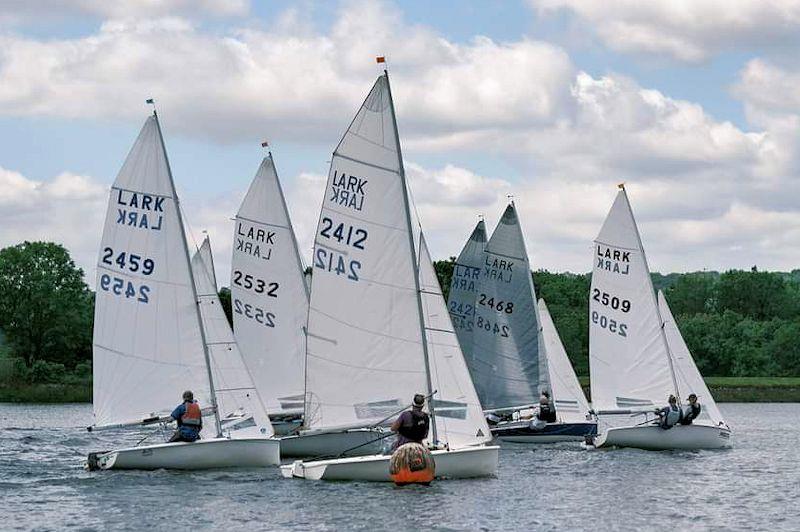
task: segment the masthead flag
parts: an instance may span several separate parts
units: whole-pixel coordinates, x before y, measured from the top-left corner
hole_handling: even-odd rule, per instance
[[[379,63],[385,63],[386,61],[385,56],[379,56],[377,57],[376,58],[376,62]]]

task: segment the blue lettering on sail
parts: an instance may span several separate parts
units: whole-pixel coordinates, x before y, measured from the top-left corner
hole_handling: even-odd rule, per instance
[[[117,204],[123,206],[117,208],[117,216],[116,223],[118,224],[141,229],[158,231],[162,230],[164,206],[165,197],[160,197],[118,189]]]
[[[369,180],[340,172],[335,169],[331,185],[330,194],[328,201],[358,211],[362,211],[366,194],[365,187]]]

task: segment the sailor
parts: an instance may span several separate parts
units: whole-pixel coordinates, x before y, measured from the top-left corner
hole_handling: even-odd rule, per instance
[[[556,421],[556,411],[552,399],[551,399],[547,390],[542,390],[539,400],[539,405],[537,417],[542,421],[551,423]]]
[[[682,416],[680,422],[683,425],[691,425],[694,419],[698,417],[701,411],[701,406],[697,400],[696,394],[692,393],[687,398],[688,403],[683,409]]]
[[[171,416],[177,423],[177,429],[168,442],[193,442],[199,439],[199,434],[202,429],[202,414],[198,403],[194,400],[192,391],[187,390],[183,394],[183,403],[176,407]]]
[[[668,406],[654,411],[658,414],[659,418],[658,424],[661,428],[667,430],[679,423],[681,416],[681,410],[677,403],[677,399],[674,395],[670,395],[668,399],[669,404]]]
[[[421,394],[415,394],[412,404],[412,409],[404,411],[391,426],[392,431],[398,433],[393,450],[409,442],[422,443],[428,435],[430,424],[430,420],[429,415],[422,410],[425,402],[425,396]]]

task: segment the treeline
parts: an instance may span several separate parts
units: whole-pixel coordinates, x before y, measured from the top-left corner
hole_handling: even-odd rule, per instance
[[[787,273],[758,271],[754,267],[751,271],[705,272],[663,275],[654,273],[652,277],[655,288],[663,290],[685,340],[704,376],[800,376],[800,269]],[[579,375],[588,375],[588,297],[591,279],[590,274],[555,273],[542,270],[532,273],[537,296],[545,300],[567,351]],[[448,291],[453,268],[451,261],[436,261],[436,269],[444,290]]]
[[[704,376],[800,376],[800,270],[787,273],[753,271],[705,272],[663,275],[653,274],[654,285],[664,291],[686,341]],[[0,387],[21,383],[88,383],[91,376],[94,294],[86,284],[83,271],[77,267],[64,246],[43,242],[25,242],[0,250]],[[533,276],[538,295],[546,300],[561,337],[579,375],[588,375],[588,298],[590,279],[588,274],[556,273],[537,271]],[[446,295],[449,288],[453,265],[451,261],[436,261],[435,267]],[[220,296],[230,319],[230,291],[222,287]]]

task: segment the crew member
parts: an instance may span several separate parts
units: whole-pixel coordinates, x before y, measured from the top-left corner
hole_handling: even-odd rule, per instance
[[[551,399],[547,390],[542,390],[539,400],[539,407],[537,417],[542,421],[551,423],[556,422],[556,411],[552,399]]]
[[[430,424],[430,416],[422,410],[425,402],[425,396],[421,394],[416,394],[413,399],[412,405],[412,409],[404,411],[391,426],[392,431],[398,433],[393,450],[409,442],[421,443],[428,435]]]
[[[680,422],[683,425],[691,425],[694,419],[698,417],[701,411],[701,406],[697,400],[696,394],[692,393],[687,397],[688,403],[684,408]]]
[[[659,415],[659,420],[658,424],[661,428],[666,430],[671,428],[679,422],[681,417],[681,410],[677,403],[677,399],[674,395],[670,395],[668,399],[668,406],[654,411]]]
[[[192,391],[187,390],[183,394],[183,403],[176,407],[171,416],[177,423],[177,429],[168,442],[193,442],[199,439],[199,434],[202,429],[202,414],[198,403],[194,400]]]

